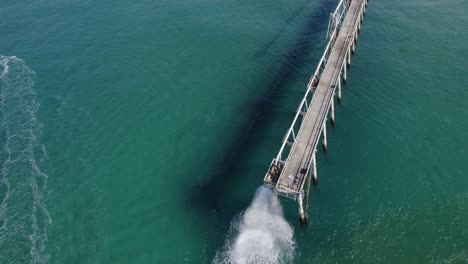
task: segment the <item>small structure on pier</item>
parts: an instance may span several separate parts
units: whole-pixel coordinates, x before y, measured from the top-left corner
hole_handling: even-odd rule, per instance
[[[347,74],[347,67],[351,62],[351,55],[354,51],[361,25],[367,5],[368,0],[341,0],[334,12],[330,14],[330,19],[327,34],[328,43],[318,65],[307,86],[306,92],[298,108],[292,123],[285,136],[278,154],[273,160],[264,178],[265,184],[274,186],[278,194],[296,200],[299,206],[299,214],[301,223],[306,223],[308,216],[308,208],[311,179],[314,184],[318,184],[316,160],[317,147],[320,137],[322,137],[323,150],[327,150],[326,120],[329,115],[332,126],[335,122],[334,107],[334,98],[337,92],[337,100],[341,103],[341,92],[342,80],[346,82]]]

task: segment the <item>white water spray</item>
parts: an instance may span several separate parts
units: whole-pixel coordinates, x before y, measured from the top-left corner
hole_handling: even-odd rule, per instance
[[[270,188],[262,186],[257,191],[251,205],[247,209],[246,211],[232,221],[231,228],[225,245],[222,251],[218,252],[213,263],[248,264],[253,263],[257,264],[270,263],[292,263],[294,257],[295,245],[293,238],[293,230],[289,223],[284,219],[281,205],[277,196]]]

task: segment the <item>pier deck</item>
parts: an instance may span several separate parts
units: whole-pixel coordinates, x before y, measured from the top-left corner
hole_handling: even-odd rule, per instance
[[[368,0],[355,0],[349,1],[343,0],[331,16],[328,36],[329,42],[315,74],[311,77],[306,94],[298,109],[296,117],[284,140],[283,145],[278,155],[273,161],[269,171],[265,177],[265,183],[274,185],[279,194],[295,199],[300,199],[299,204],[302,208],[303,188],[310,173],[315,183],[317,182],[316,163],[315,153],[321,136],[323,136],[324,149],[326,149],[326,123],[329,112],[334,123],[334,96],[338,88],[338,100],[341,101],[341,82],[342,76],[346,81],[346,68],[351,58],[351,53],[354,49]],[[282,155],[287,155],[287,159],[283,160]],[[308,180],[310,186],[310,176]]]

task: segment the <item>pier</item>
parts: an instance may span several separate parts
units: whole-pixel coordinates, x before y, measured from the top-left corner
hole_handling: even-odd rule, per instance
[[[315,71],[308,84],[305,94],[298,107],[292,123],[283,139],[280,149],[277,155],[272,161],[264,179],[265,184],[274,186],[278,194],[298,201],[300,219],[301,223],[306,223],[308,218],[308,209],[311,180],[316,185],[318,181],[316,160],[317,146],[321,137],[324,151],[328,149],[327,140],[326,122],[330,118],[331,125],[335,124],[335,95],[340,103],[342,84],[347,78],[347,68],[351,63],[351,56],[354,52],[366,9],[368,0],[341,0],[333,13],[331,13],[327,32],[328,43]]]

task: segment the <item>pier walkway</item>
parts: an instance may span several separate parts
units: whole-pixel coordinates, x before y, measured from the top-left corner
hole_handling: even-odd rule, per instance
[[[327,150],[326,122],[329,115],[333,126],[334,122],[334,97],[337,92],[337,101],[341,102],[341,87],[342,79],[346,82],[346,68],[351,62],[351,54],[354,50],[367,5],[367,0],[342,0],[338,5],[334,13],[330,14],[330,20],[327,35],[329,42],[314,74],[308,84],[306,93],[298,108],[296,115],[284,139],[278,155],[274,158],[264,179],[265,184],[274,185],[279,194],[298,201],[301,222],[307,222],[307,211],[311,177],[315,185],[318,183],[317,177],[316,160],[317,146],[321,136],[324,150]],[[302,199],[306,199],[306,208],[304,208]],[[307,189],[303,190],[306,185]]]

